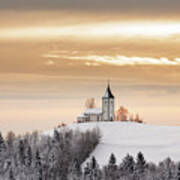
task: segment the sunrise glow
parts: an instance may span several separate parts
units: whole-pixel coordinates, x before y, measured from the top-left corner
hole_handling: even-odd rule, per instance
[[[179,119],[180,115],[180,53],[179,49],[180,45],[180,15],[179,11],[180,1],[176,0],[171,1],[169,0],[117,0],[105,0],[101,1],[93,0],[86,1],[82,0],[62,0],[58,1],[40,0],[34,1],[6,0],[0,2],[0,106],[0,125],[4,132],[11,130],[18,132],[24,132],[28,130],[34,130],[36,127],[42,130],[52,128],[60,122],[72,123],[78,114],[84,110],[84,100],[89,97],[95,97],[97,105],[101,104],[100,97],[103,94],[108,78],[112,83],[113,92],[117,95],[116,108],[123,104],[134,113],[141,112],[143,118],[147,122],[153,124],[157,124],[180,125]]]
[[[180,24],[178,23],[151,23],[153,22],[136,23],[130,22],[126,23],[117,22],[113,23],[109,23],[89,24],[85,24],[73,26],[51,27],[23,27],[19,28],[1,29],[0,32],[0,39],[11,38],[48,38],[56,38],[60,36],[73,36],[81,38],[88,37],[101,37],[122,36],[132,36],[163,37],[167,37],[180,34]]]

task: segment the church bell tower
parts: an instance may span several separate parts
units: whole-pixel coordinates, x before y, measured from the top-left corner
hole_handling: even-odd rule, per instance
[[[102,98],[102,120],[105,121],[114,121],[114,97],[111,91],[109,81],[108,84],[105,94]]]

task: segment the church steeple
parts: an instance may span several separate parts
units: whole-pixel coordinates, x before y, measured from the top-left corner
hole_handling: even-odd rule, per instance
[[[106,89],[106,91],[104,97],[107,98],[114,98],[114,96],[111,91],[110,86],[110,84],[108,80],[108,85]]]
[[[109,81],[108,82],[108,83],[105,94],[102,98],[102,104],[103,120],[106,121],[113,121],[114,119],[114,95],[112,94]]]

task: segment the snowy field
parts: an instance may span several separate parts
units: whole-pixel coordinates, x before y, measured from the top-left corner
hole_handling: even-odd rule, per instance
[[[156,163],[163,160],[167,157],[171,158],[175,161],[180,161],[180,127],[164,126],[159,126],[143,124],[122,122],[103,122],[101,123],[91,123],[73,124],[68,126],[68,128],[75,129],[79,129],[80,131],[84,131],[95,128],[95,127],[99,127],[102,135],[101,143],[99,144],[91,155],[91,156],[95,156],[100,166],[107,164],[110,154],[114,153],[117,159],[118,164],[125,156],[128,153],[136,157],[136,155],[139,151],[143,152],[144,156],[147,161],[151,161]],[[50,131],[51,132],[45,132],[51,135],[54,132]]]

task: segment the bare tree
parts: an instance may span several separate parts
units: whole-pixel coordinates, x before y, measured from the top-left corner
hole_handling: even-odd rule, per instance
[[[88,109],[91,108],[95,108],[96,106],[95,99],[93,98],[88,98],[85,103],[85,107]]]
[[[118,121],[127,121],[128,120],[128,116],[129,114],[128,109],[122,106],[119,106],[121,107],[117,110],[116,114],[117,112],[116,119]]]

